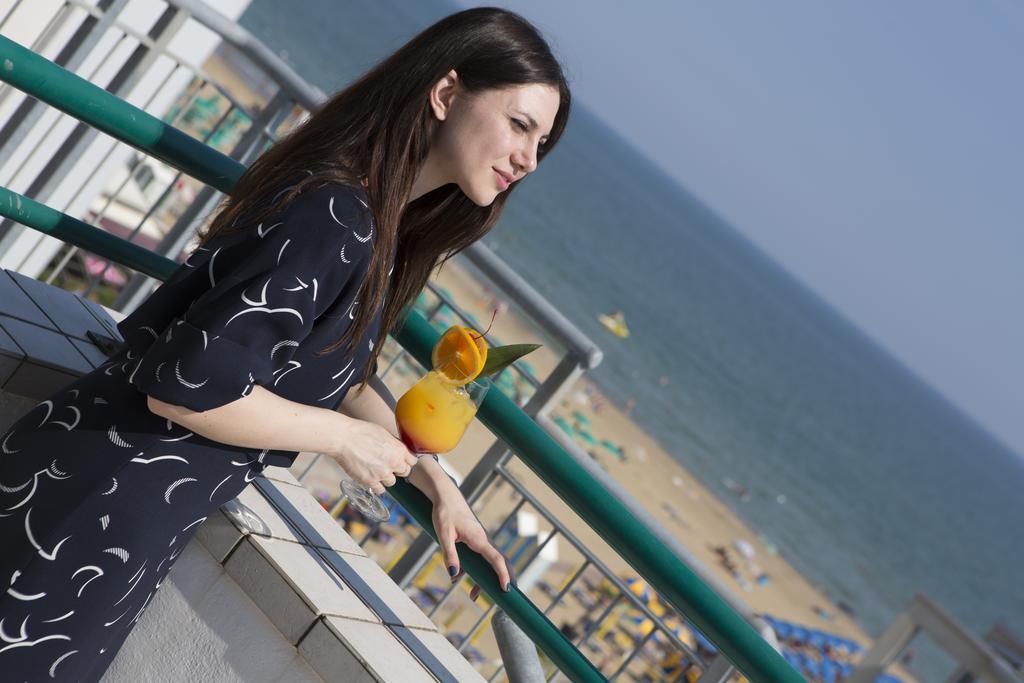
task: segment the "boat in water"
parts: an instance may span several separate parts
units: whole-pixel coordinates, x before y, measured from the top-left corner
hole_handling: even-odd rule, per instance
[[[628,338],[630,334],[628,327],[626,324],[624,314],[620,309],[610,314],[600,314],[598,317],[599,322],[612,333],[621,338]]]

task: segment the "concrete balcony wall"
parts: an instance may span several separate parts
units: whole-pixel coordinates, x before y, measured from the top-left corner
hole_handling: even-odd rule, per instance
[[[103,679],[104,683],[146,681],[209,681],[247,683],[254,681],[308,682],[319,683],[321,679],[292,644],[287,641],[268,618],[201,544],[193,542],[187,546]]]

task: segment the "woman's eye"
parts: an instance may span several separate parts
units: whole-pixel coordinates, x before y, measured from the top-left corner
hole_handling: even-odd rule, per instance
[[[513,119],[513,121],[517,127],[521,129],[523,132],[528,131],[528,126],[522,121],[518,119]]]

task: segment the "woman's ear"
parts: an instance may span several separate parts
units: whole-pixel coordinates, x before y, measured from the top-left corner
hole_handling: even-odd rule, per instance
[[[451,70],[434,85],[430,92],[430,103],[433,111],[438,120],[445,120],[450,110],[455,97],[458,83],[458,76],[455,70]]]

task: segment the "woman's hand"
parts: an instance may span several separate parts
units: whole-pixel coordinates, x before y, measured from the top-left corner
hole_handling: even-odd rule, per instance
[[[394,485],[397,477],[407,477],[417,462],[417,457],[408,450],[402,442],[380,425],[362,420],[353,419],[338,447],[337,452],[330,454],[341,466],[353,480],[366,486],[378,495],[384,493],[386,487]]]
[[[453,487],[445,492],[433,506],[433,525],[445,558],[445,562],[453,583],[463,574],[456,548],[456,543],[461,542],[484,557],[493,567],[497,575],[499,585],[507,592],[514,579],[509,565],[505,557],[493,546],[484,529],[457,488]],[[480,591],[480,585],[475,585],[470,594],[470,598],[475,601]]]

